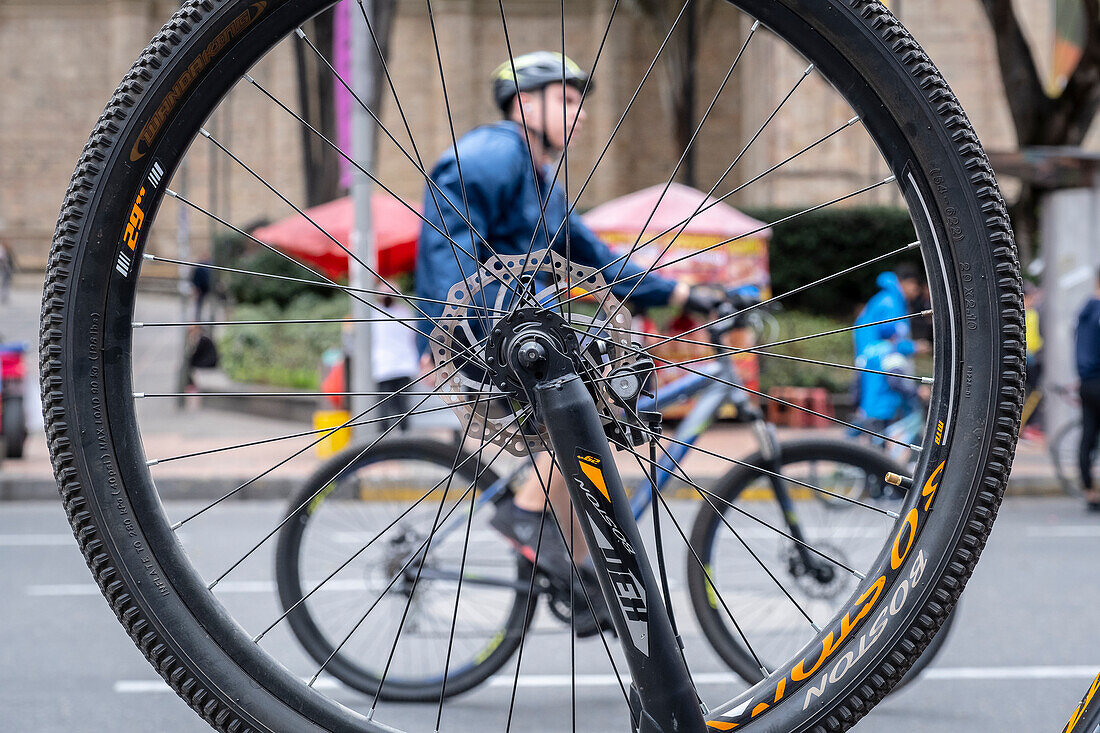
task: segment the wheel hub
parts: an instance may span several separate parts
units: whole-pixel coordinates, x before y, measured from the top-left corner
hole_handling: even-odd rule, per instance
[[[518,374],[534,366],[541,357],[539,350],[564,354],[572,361],[576,373],[584,378],[600,407],[606,402],[617,404],[619,397],[608,385],[612,373],[636,362],[630,340],[631,315],[609,291],[604,278],[593,268],[573,263],[549,249],[526,257],[490,257],[477,271],[452,287],[432,337],[435,362],[443,366],[439,369],[441,398],[455,409],[463,425],[469,424],[469,437],[497,444],[517,457],[544,450],[549,440],[544,428],[532,417],[525,417],[517,433],[515,412],[531,404]],[[607,414],[605,423],[614,422]]]

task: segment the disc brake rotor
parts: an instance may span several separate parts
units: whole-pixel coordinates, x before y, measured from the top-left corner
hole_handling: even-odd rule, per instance
[[[494,443],[517,457],[544,450],[549,441],[544,427],[532,419],[525,420],[517,433],[513,414],[528,402],[527,396],[510,371],[505,354],[514,337],[532,327],[551,334],[575,364],[578,374],[586,380],[603,414],[612,395],[606,381],[611,372],[633,361],[630,337],[631,315],[608,290],[605,279],[592,267],[575,264],[550,249],[529,256],[501,257],[493,255],[472,274],[451,288],[442,315],[432,333],[435,363],[445,365],[439,372],[441,398],[452,406],[464,424],[469,423],[469,437]],[[604,414],[605,425],[614,419]]]

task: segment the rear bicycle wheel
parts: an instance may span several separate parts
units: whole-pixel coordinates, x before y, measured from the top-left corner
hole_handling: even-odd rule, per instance
[[[1079,454],[1082,424],[1080,420],[1074,420],[1060,429],[1048,442],[1048,452],[1060,486],[1067,495],[1075,497],[1082,496],[1083,490],[1079,470]],[[1097,476],[1097,470],[1100,466],[1100,450],[1093,462],[1093,475]]]
[[[492,509],[477,512],[471,524],[470,558],[460,573],[467,508],[456,495],[447,498],[448,475],[481,493],[499,481],[490,467],[478,467],[471,454],[456,454],[453,445],[426,440],[397,438],[380,442],[371,449],[349,448],[323,464],[290,501],[290,519],[280,531],[276,549],[276,578],[280,600],[294,634],[312,658],[346,686],[384,700],[429,702],[471,690],[500,669],[515,652],[535,609],[529,597],[531,566],[485,523]],[[366,605],[381,594],[383,606],[369,616],[353,644],[339,645],[342,635]],[[460,574],[467,587],[453,644],[447,633]],[[387,641],[403,625],[401,652],[390,655]],[[435,528],[440,535],[426,552],[418,550]],[[381,593],[396,573],[400,576],[391,594]],[[375,536],[382,539],[357,552]],[[397,524],[383,532],[397,516]]]
[[[317,131],[286,105],[280,42],[305,43],[294,31],[328,5],[323,2],[202,2],[185,4],[144,52],[110,101],[78,163],[56,230],[43,304],[41,357],[44,406],[52,459],[66,510],[93,574],[126,630],[159,673],[203,717],[219,730],[376,730],[440,728],[443,704],[417,722],[316,686],[326,666],[302,659],[285,635],[276,598],[241,598],[241,589],[266,587],[270,548],[285,516],[259,531],[213,532],[241,492],[257,494],[271,475],[299,464],[323,432],[266,424],[263,430],[208,407],[168,416],[155,406],[173,395],[158,369],[184,322],[137,283],[147,269],[196,266],[200,258],[165,254],[180,213],[187,210],[219,231],[248,239],[243,223],[265,199],[281,215],[302,208],[281,193],[301,185],[278,177],[294,166],[270,159],[285,147],[259,133],[266,119],[273,135],[289,124],[292,138]],[[833,268],[773,299],[833,285],[857,271],[893,265],[890,258],[919,257],[929,282],[935,338],[932,402],[911,492],[902,505],[885,513],[863,502],[888,528],[878,554],[856,579],[852,603],[817,624],[805,652],[774,659],[753,688],[730,699],[709,701],[712,729],[846,730],[895,685],[948,614],[980,554],[1000,500],[1013,453],[1022,387],[1022,319],[1018,266],[1003,204],[981,147],[946,84],[915,42],[879,3],[866,0],[737,0],[707,25],[740,39],[736,48],[765,46],[756,69],[774,68],[778,55],[798,69],[736,147],[724,132],[704,157],[720,164],[712,194],[733,200],[794,161],[822,153],[822,169],[831,170],[838,156],[825,145],[851,133],[870,163],[848,189],[810,197],[793,219],[860,196],[880,196],[908,208],[917,240],[891,243],[891,251]],[[473,425],[482,397],[502,406],[498,387],[457,394],[416,382],[412,414],[466,404],[465,433],[482,443],[473,453],[490,465],[502,447],[531,448],[530,405],[504,403],[503,447]],[[246,205],[233,200],[235,214],[180,190],[189,149],[198,158],[210,155],[239,171]],[[769,148],[760,167],[741,173],[775,118],[790,119],[789,99],[825,125],[804,149]],[[348,320],[341,315],[294,317],[256,309],[213,327],[261,330],[242,340],[262,344],[264,329],[319,331]],[[224,490],[213,500],[175,501],[170,489],[176,467],[204,465]],[[478,709],[478,726],[506,730],[516,708],[523,640],[511,693],[498,708]],[[354,298],[393,293],[392,282],[357,290],[302,266],[303,279]],[[232,260],[221,271],[289,289],[295,277]],[[610,316],[583,332],[636,356],[631,339],[606,336],[623,328]],[[232,146],[220,131],[218,113],[240,120],[238,104],[255,125]],[[662,114],[658,96],[639,93],[638,100],[643,133]],[[481,358],[480,344],[466,343],[455,356],[466,363]],[[476,48],[503,60],[512,56],[508,43]],[[238,396],[262,402],[275,399],[265,390],[244,390]],[[698,328],[665,340],[695,346]],[[691,371],[710,355],[667,363]],[[540,664],[569,655],[543,645]],[[622,292],[632,287],[612,271],[604,277]],[[626,458],[645,470],[648,456],[632,450]],[[615,26],[624,39],[639,43],[645,35]],[[449,101],[428,106],[450,119]],[[629,721],[628,692],[623,688],[622,722]],[[295,445],[276,457],[263,451],[278,445]],[[689,465],[675,472],[695,488]],[[271,105],[279,120],[260,116],[261,105]],[[470,300],[456,296],[453,307],[471,311]],[[811,98],[794,94],[811,77]],[[659,179],[671,183],[677,171],[672,163]],[[168,441],[157,426],[181,427]],[[433,393],[442,393],[443,405],[424,406]],[[539,300],[532,319],[553,309]],[[418,38],[436,34],[422,19]],[[444,67],[471,68],[465,56]],[[551,704],[564,711],[576,693]],[[572,201],[578,190],[575,178],[564,194]],[[608,651],[612,686],[620,680]],[[577,664],[555,677],[568,683]],[[511,268],[529,268],[530,260],[518,257]],[[760,347],[760,359],[784,357]],[[295,372],[316,370],[313,357]],[[612,425],[624,415],[606,407]],[[336,647],[356,634],[354,623]],[[641,92],[650,72],[639,70]],[[822,109],[841,113],[825,121]]]

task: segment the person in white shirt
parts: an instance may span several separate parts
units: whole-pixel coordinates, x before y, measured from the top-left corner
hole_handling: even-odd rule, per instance
[[[388,418],[378,423],[380,432],[386,432],[408,409],[408,398],[406,393],[397,391],[409,385],[418,373],[420,359],[415,340],[415,332],[408,327],[414,317],[412,310],[405,302],[387,294],[381,298],[377,304],[391,319],[371,323],[371,357],[372,375],[377,386],[377,391],[388,395],[388,399],[377,410],[378,416]],[[403,432],[409,430],[409,420],[403,420],[398,429]]]

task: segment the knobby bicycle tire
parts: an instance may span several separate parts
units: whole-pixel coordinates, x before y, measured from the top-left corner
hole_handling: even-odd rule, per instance
[[[140,446],[130,385],[130,345],[136,261],[119,259],[131,240],[135,257],[143,251],[148,228],[125,233],[135,201],[144,201],[145,221],[153,220],[168,178],[210,110],[254,60],[326,4],[322,2],[253,2],[198,0],[183,5],[142,53],[109,102],[77,164],[56,228],[43,299],[40,357],[46,430],[58,486],[78,543],[101,590],[129,635],[169,685],[212,726],[223,731],[383,730],[387,729],[301,683],[234,626],[191,567],[163,513]],[[1001,500],[1015,447],[1023,388],[1023,315],[1018,263],[1003,201],[983,150],[964,113],[934,65],[883,5],[873,0],[740,0],[735,3],[809,57],[861,115],[891,167],[913,215],[938,309],[935,316],[938,368],[926,446],[895,540],[900,562],[891,569],[890,547],[884,547],[875,581],[875,612],[898,609],[887,616],[846,616],[831,623],[810,685],[800,661],[787,663],[743,696],[710,713],[713,729],[834,732],[848,729],[900,680],[947,617],[977,561]],[[908,585],[919,564],[921,583]],[[872,630],[876,641],[859,649]]]

